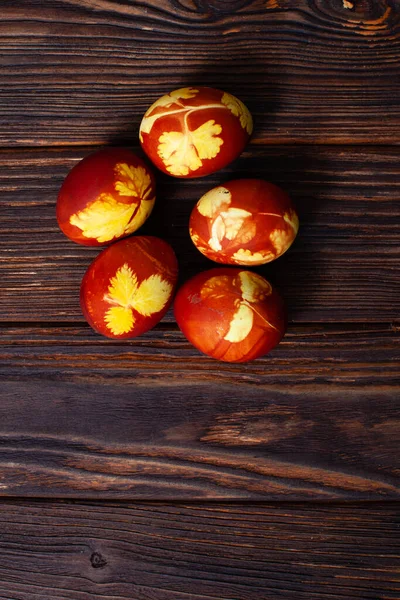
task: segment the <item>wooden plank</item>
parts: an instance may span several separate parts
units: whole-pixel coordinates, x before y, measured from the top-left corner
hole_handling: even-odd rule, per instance
[[[333,600],[396,600],[400,597],[399,556],[399,505],[328,505],[286,504],[281,505],[215,504],[166,505],[162,504],[60,503],[11,501],[0,504],[0,597],[9,600],[41,600],[46,597],[64,600],[83,600],[88,597],[150,600],[271,600],[275,599],[300,600],[320,599]]]
[[[318,2],[309,0],[249,1],[224,2],[220,0],[194,1],[150,0],[143,3],[131,3],[120,0],[66,0],[56,3],[27,0],[2,0],[2,17],[0,25],[0,53],[1,59],[0,146],[16,146],[136,142],[140,119],[150,104],[162,94],[186,85],[211,85],[235,93],[248,104],[255,117],[254,143],[400,143],[399,76],[399,3],[387,0],[347,3],[337,0]]]
[[[187,225],[194,202],[207,190],[231,177],[263,177],[284,187],[292,196],[300,213],[301,229],[297,240],[289,252],[280,259],[257,270],[278,286],[287,301],[290,321],[299,323],[359,321],[386,322],[398,318],[400,306],[400,277],[399,151],[393,148],[319,147],[259,147],[247,152],[232,166],[203,180],[178,181],[164,176],[159,177],[158,199],[153,215],[139,233],[161,236],[172,244],[178,255],[182,280],[201,270],[217,266],[197,252],[189,237]],[[0,224],[0,262],[2,289],[0,297],[0,320],[19,322],[83,321],[78,298],[81,277],[98,250],[75,245],[62,235],[55,220],[55,201],[63,178],[71,167],[91,149],[65,149],[0,152],[0,185],[2,208]],[[166,320],[174,320],[170,312]]]
[[[248,365],[224,365],[197,354],[175,330],[156,330],[128,344],[99,339],[88,328],[20,328],[3,330],[0,349],[2,398],[0,408],[0,494],[14,496],[168,499],[375,499],[399,497],[400,416],[399,345],[394,333],[379,327],[342,329],[302,328],[290,333],[285,340],[270,356]]]
[[[47,326],[2,327],[0,341],[0,379],[28,384],[34,380],[79,382],[96,380],[100,385],[108,381],[124,383],[131,378],[141,385],[147,382],[151,385],[161,378],[163,383],[190,385],[201,382],[213,385],[236,384],[243,380],[246,384],[287,386],[307,384],[332,384],[364,387],[370,384],[391,386],[400,383],[400,329],[385,325],[307,326],[291,326],[282,342],[266,356],[246,364],[232,364],[222,363],[201,354],[187,340],[174,324],[163,324],[133,340],[110,340],[95,333],[87,326]]]

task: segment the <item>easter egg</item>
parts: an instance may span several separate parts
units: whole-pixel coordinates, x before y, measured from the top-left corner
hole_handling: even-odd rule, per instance
[[[230,181],[212,189],[202,196],[192,211],[189,223],[189,233],[194,244],[206,257],[218,263],[249,266],[262,264],[273,261],[287,251],[296,237],[299,226],[297,213],[287,193],[277,186],[260,179],[240,179]]]
[[[253,126],[251,114],[242,101],[229,93],[217,89],[205,87],[188,87],[176,90],[158,99],[146,112],[141,122],[139,134],[142,148],[153,163],[163,172],[176,177],[189,178],[204,176],[223,168],[240,155],[247,143],[252,132]]]
[[[199,273],[184,283],[177,293],[174,304],[174,314],[179,327],[188,340],[199,350],[210,357],[227,362],[247,362],[266,354],[280,342],[286,330],[286,314],[283,301],[278,293],[267,280],[256,273],[238,268],[221,267]]]
[[[170,305],[176,285],[178,270],[177,261],[173,250],[167,242],[153,236],[134,236],[117,242],[102,251],[87,269],[82,281],[80,293],[81,308],[87,321],[95,331],[107,337],[120,339],[136,337],[154,327],[162,318]]]
[[[68,174],[63,183],[59,192],[56,210],[57,220],[60,228],[66,236],[76,243],[89,246],[98,246],[105,245],[131,234],[141,226],[149,216],[153,208],[155,200],[155,179],[149,167],[129,149],[121,148],[107,148],[91,154],[75,165]]]

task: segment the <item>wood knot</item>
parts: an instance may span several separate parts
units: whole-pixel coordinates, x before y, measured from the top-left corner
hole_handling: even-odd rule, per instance
[[[251,0],[197,0],[196,4],[199,12],[211,14],[231,14],[253,3],[253,1]]]
[[[304,418],[291,409],[272,406],[258,409],[250,409],[230,414],[219,415],[216,420],[201,438],[202,442],[228,446],[239,446],[275,444],[301,435],[310,435],[315,423],[311,420]]]
[[[387,33],[394,30],[398,20],[396,16],[396,12],[387,0],[377,0],[373,2],[365,0],[331,0],[329,3],[324,0],[317,0],[317,5],[321,14],[325,15],[330,21],[335,20],[339,21],[342,25],[357,34],[365,36],[387,35]]]
[[[106,560],[101,554],[97,552],[93,552],[90,558],[90,560],[92,567],[96,569],[103,568],[107,565],[107,561]]]

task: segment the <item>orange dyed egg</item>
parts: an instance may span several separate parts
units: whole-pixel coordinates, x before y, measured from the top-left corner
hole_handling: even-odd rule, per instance
[[[207,175],[224,167],[239,156],[248,141],[253,127],[251,114],[245,105],[236,97],[220,90],[206,87],[189,87],[176,90],[158,99],[146,112],[141,122],[139,135],[143,149],[154,164],[162,171],[172,176],[191,178]]]
[[[207,192],[198,202],[191,214],[189,228],[191,239],[200,252],[213,261],[226,264],[252,266],[267,263],[277,258],[287,251],[295,239],[299,225],[297,214],[288,195],[277,186],[260,179],[242,179],[230,181]]]
[[[72,168],[63,183],[58,196],[56,213],[59,226],[65,235],[73,241],[83,245],[92,246],[106,245],[135,231],[144,223],[152,211],[155,200],[155,178],[145,163],[130,150],[122,148],[107,148],[89,155]]]
[[[246,270],[227,268],[216,268],[196,275],[182,286],[177,293],[174,304],[174,312],[177,323],[188,340],[200,351],[216,359],[227,362],[247,362],[265,354],[280,342],[286,330],[286,316],[283,301],[268,281],[256,273]]]
[[[89,267],[82,281],[80,295],[81,306],[84,316],[94,330],[108,337],[120,339],[136,337],[154,327],[165,314],[171,302],[176,284],[178,271],[176,258],[173,250],[168,243],[158,238],[149,236],[136,236],[118,242],[103,250]]]

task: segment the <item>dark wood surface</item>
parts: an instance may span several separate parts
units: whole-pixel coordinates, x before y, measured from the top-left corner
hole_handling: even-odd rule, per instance
[[[21,327],[4,329],[0,344],[2,400],[0,407],[0,470],[3,475],[0,492],[7,495],[140,498],[323,499],[371,499],[400,497],[399,463],[400,443],[398,434],[400,385],[398,376],[400,367],[399,334],[383,325],[346,327],[292,326],[281,345],[268,356],[247,365],[222,365],[197,353],[171,323],[128,343],[100,338],[87,327]]]
[[[0,49],[3,70],[0,140],[3,146],[25,146],[129,142],[137,138],[139,121],[147,107],[164,92],[193,83],[225,88],[241,97],[254,114],[256,127],[253,143],[400,143],[399,79],[398,75],[400,6],[397,0],[353,0],[354,10],[347,9],[343,0],[149,0],[142,2],[123,0],[1,0]]]
[[[1,0],[0,31],[0,496],[0,598],[6,600],[84,600],[93,598],[143,600],[203,600],[338,599],[398,600],[400,596],[399,564],[400,452],[400,358],[399,343],[400,253],[399,154],[400,132],[400,4],[395,0],[57,0]],[[131,342],[117,342],[96,336],[84,322],[78,303],[79,280],[98,250],[79,247],[63,237],[56,224],[54,211],[58,188],[69,169],[84,156],[105,143],[137,147],[138,126],[143,112],[160,94],[191,83],[216,86],[241,96],[255,116],[255,134],[241,158],[222,172],[200,180],[181,181],[159,175],[157,208],[141,232],[165,237],[178,253],[181,280],[212,265],[191,245],[186,226],[193,203],[210,187],[237,176],[263,177],[282,186],[291,194],[300,214],[301,230],[291,250],[275,263],[258,269],[278,287],[288,302],[289,329],[282,343],[267,356],[247,365],[220,364],[198,353],[181,335],[170,312],[154,330]]]
[[[0,515],[0,597],[5,599],[36,600],[55,598],[62,600],[82,600],[88,598],[132,600],[270,600],[286,598],[292,600],[398,600],[400,593],[400,546],[398,505],[390,503],[383,505],[306,505],[286,504],[250,505],[205,504],[199,505],[55,503],[4,501]]]

